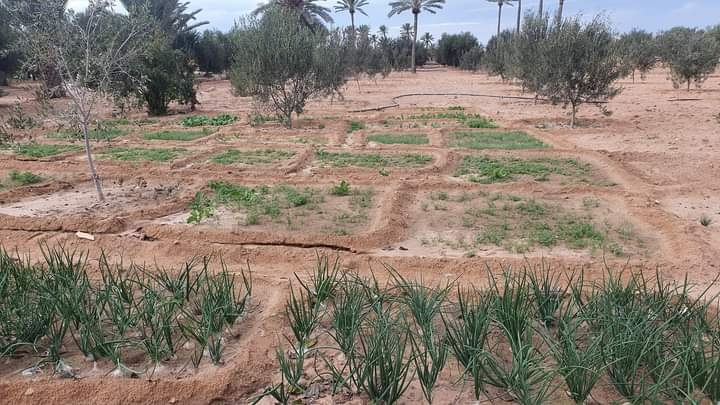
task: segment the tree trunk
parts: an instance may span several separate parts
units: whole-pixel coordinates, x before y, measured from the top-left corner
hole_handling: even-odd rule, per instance
[[[571,128],[575,128],[576,118],[577,106],[574,102],[570,105],[572,106],[571,123]]]
[[[416,50],[417,35],[418,19],[418,15],[416,12],[414,15],[414,27],[413,36],[412,49],[411,56],[412,60],[411,61],[412,73],[416,73],[416,64],[415,60]]]
[[[692,80],[688,79],[687,84],[687,89],[688,93],[690,91],[691,81]]]
[[[497,41],[499,45],[500,33],[501,20],[502,6],[503,5],[502,3],[498,3],[499,8],[498,13],[497,32]]]
[[[350,13],[351,21],[351,25],[353,36],[354,38],[355,36],[355,30],[354,17],[354,13],[352,10]]]
[[[92,179],[94,183],[98,197],[99,201],[104,202],[105,200],[99,175],[97,173],[94,163],[91,151],[91,148],[89,140],[88,127],[88,123],[84,121],[81,124],[83,134],[85,150],[88,164]]]
[[[557,17],[558,19],[558,25],[562,23],[562,21],[564,2],[566,0],[559,0],[559,5]]]
[[[539,5],[539,16],[542,17],[543,15],[543,0],[540,0]]]
[[[516,33],[519,34],[520,30],[521,18],[522,0],[518,0],[517,18],[517,22]]]

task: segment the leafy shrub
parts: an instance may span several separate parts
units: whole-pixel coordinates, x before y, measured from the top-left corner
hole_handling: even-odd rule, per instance
[[[333,195],[342,196],[346,196],[350,194],[350,184],[344,180],[342,180],[339,185],[335,185],[331,188],[330,193]]]
[[[193,200],[190,204],[190,214],[187,220],[187,224],[198,224],[204,220],[204,219],[212,217],[214,214],[214,204],[212,200],[207,197],[201,192],[197,192]]]

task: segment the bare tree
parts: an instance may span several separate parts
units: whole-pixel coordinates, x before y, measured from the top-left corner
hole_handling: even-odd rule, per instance
[[[95,115],[98,102],[113,97],[113,82],[120,80],[137,80],[128,74],[128,67],[143,51],[143,43],[154,27],[150,20],[143,17],[122,15],[112,12],[113,2],[109,0],[91,0],[86,12],[77,15],[69,12],[64,15],[65,20],[63,24],[47,24],[54,27],[52,33],[44,33],[44,38],[51,38],[50,42],[32,51],[45,53],[42,57],[53,62],[58,71],[60,86],[71,102],[71,115],[82,135],[89,169],[100,202],[105,200],[101,182],[93,161],[89,133],[89,129]],[[36,24],[43,24],[42,18],[51,18],[49,13],[45,15],[42,11],[36,15]]]

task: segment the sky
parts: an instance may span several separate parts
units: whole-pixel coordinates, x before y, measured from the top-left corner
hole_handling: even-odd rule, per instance
[[[702,28],[720,23],[720,0],[565,0],[564,15],[581,14],[586,17],[602,13],[610,20],[617,31],[622,32],[637,28],[653,32],[658,32],[679,25]],[[426,12],[420,13],[418,35],[429,32],[438,40],[443,32],[449,33],[472,32],[483,44],[496,32],[498,6],[486,0],[447,0],[444,8],[434,15]],[[250,12],[257,6],[259,0],[190,0],[190,10],[203,9],[198,15],[198,20],[210,22],[206,27],[226,31],[231,28],[237,18]],[[388,1],[369,0],[369,5],[364,9],[368,16],[356,13],[356,25],[367,24],[371,26],[371,31],[376,33],[377,27],[384,24],[390,28],[391,33],[398,34],[400,26],[407,22],[412,22],[412,15],[409,11],[388,19],[387,14],[389,10]],[[502,29],[516,27],[517,7],[503,6]],[[333,13],[336,27],[350,25],[349,15],[345,13]],[[87,0],[69,0],[69,7],[79,11],[87,7]],[[522,0],[523,11],[537,8],[539,0]],[[556,10],[558,0],[544,0],[545,9]],[[331,8],[336,0],[325,0],[318,3]]]

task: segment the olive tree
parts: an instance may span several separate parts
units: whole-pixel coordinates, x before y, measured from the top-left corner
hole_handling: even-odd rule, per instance
[[[492,36],[485,47],[485,56],[483,60],[483,64],[490,75],[499,75],[503,81],[510,79],[513,75],[513,70],[516,68],[515,61],[516,56],[514,46],[515,34],[509,30],[505,30],[500,33],[500,36]]]
[[[91,0],[87,10],[79,16],[66,11],[63,16],[64,24],[53,24],[48,21],[46,27],[52,27],[52,32],[44,32],[42,36],[47,42],[33,50],[41,60],[51,62],[57,71],[61,88],[70,100],[72,121],[76,123],[82,135],[89,169],[99,200],[104,201],[101,182],[94,165],[89,136],[90,126],[96,114],[96,108],[99,101],[113,96],[114,82],[118,80],[126,80],[137,81],[141,78],[128,77],[129,68],[144,50],[144,42],[154,27],[149,20],[113,13],[111,1]],[[53,19],[54,14],[40,12],[36,16],[38,25],[45,23],[44,18]],[[38,39],[33,39],[30,43],[39,43]]]
[[[17,42],[16,47],[22,54],[23,65],[22,69],[40,79],[42,86],[38,95],[44,98],[56,98],[64,95],[57,67],[54,65],[55,61],[47,59],[47,47],[55,41],[55,32],[62,29],[66,23],[66,15],[65,10],[68,0],[2,0],[3,7],[7,15],[0,24],[10,27],[15,33]]]
[[[657,46],[652,34],[641,30],[636,29],[624,34],[619,38],[618,43],[619,50],[623,63],[628,71],[632,76],[633,83],[635,80],[635,75],[636,71],[640,73],[640,77],[644,80],[646,73],[652,69],[655,65],[658,54]]]
[[[676,27],[661,34],[658,39],[661,56],[671,72],[671,78],[676,88],[686,82],[688,92],[693,81],[699,87],[717,67],[720,57],[720,45],[712,35],[702,30],[692,28]]]
[[[298,14],[279,8],[267,9],[260,20],[255,16],[241,20],[232,33],[235,52],[230,73],[231,82],[237,93],[242,96],[251,96],[273,109],[284,122],[287,127],[292,127],[292,113],[300,115],[304,110],[307,101],[312,98],[330,95],[339,91],[346,81],[347,69],[344,56],[345,49],[340,31],[324,32],[312,30]]]
[[[561,22],[551,29],[546,40],[541,45],[540,59],[536,62],[542,64],[542,81],[535,84],[537,93],[555,102],[571,107],[571,127],[575,127],[577,110],[582,103],[604,101],[618,95],[621,89],[613,84],[622,74],[622,68],[613,35],[608,23],[598,16],[586,24],[576,17]]]
[[[552,26],[549,15],[532,14],[528,14],[523,23],[522,30],[516,36],[514,41],[515,61],[516,66],[513,70],[514,75],[521,83],[525,89],[537,93],[541,92],[546,82],[548,64],[542,63],[544,56],[544,47],[548,40]]]

